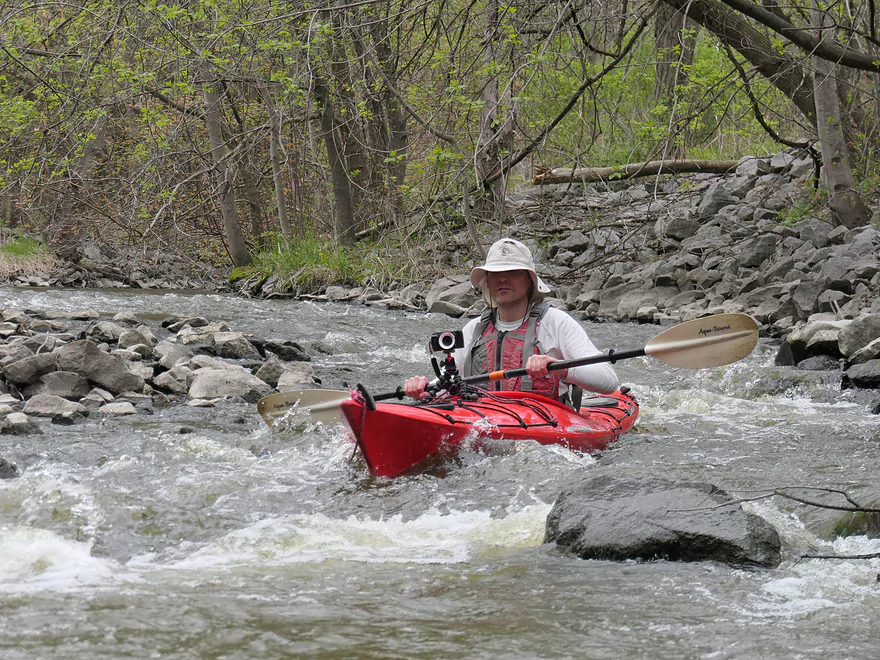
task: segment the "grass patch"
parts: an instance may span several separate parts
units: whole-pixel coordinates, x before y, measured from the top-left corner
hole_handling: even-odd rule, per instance
[[[0,254],[15,257],[26,257],[37,256],[45,253],[45,249],[40,241],[36,239],[27,237],[17,237],[0,246]]]
[[[398,268],[391,265],[392,261],[382,248],[375,245],[361,244],[348,248],[332,245],[327,238],[310,235],[285,240],[279,235],[273,235],[271,248],[254,255],[252,263],[248,266],[234,269],[229,277],[232,282],[246,279],[263,280],[274,275],[287,288],[297,288],[302,291],[323,289],[332,284],[353,286],[362,285],[382,286],[405,276],[405,268]]]
[[[27,237],[15,237],[0,246],[0,280],[7,280],[19,276],[47,276],[59,266],[59,261],[39,240]]]

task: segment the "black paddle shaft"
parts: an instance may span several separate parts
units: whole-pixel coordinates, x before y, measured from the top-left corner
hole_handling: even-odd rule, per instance
[[[644,348],[619,351],[612,350],[605,354],[571,360],[553,362],[548,365],[548,370],[558,370],[606,362],[614,363],[619,360],[645,356],[646,352]],[[467,383],[474,383],[486,381],[493,381],[518,377],[527,375],[527,370],[522,368],[504,371],[499,371],[467,377],[461,380]]]

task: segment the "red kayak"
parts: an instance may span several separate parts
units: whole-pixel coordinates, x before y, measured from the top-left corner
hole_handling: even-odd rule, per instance
[[[579,412],[551,399],[535,394],[519,392],[492,392],[481,390],[460,396],[441,396],[426,402],[394,403],[373,403],[371,408],[361,396],[340,403],[343,416],[353,432],[370,471],[377,476],[393,477],[411,470],[427,459],[468,442],[478,442],[483,439],[510,441],[535,441],[543,445],[555,444],[577,451],[589,453],[598,452],[631,428],[638,416],[638,403],[626,387],[612,394],[585,399]]]

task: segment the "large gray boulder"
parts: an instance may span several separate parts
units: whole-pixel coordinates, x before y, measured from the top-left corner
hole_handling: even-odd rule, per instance
[[[852,387],[868,389],[873,389],[880,388],[880,359],[872,359],[860,364],[853,365],[847,370],[841,387]]]
[[[53,417],[66,414],[80,416],[88,416],[89,412],[86,407],[80,404],[52,394],[39,394],[32,397],[25,405],[22,412],[27,415]]]
[[[547,519],[545,542],[556,544],[568,552],[586,559],[626,560],[630,559],[686,561],[715,561],[737,565],[747,564],[774,567],[780,563],[780,540],[775,528],[759,516],[746,512],[725,492],[710,484],[677,483],[654,475],[637,473],[622,475],[618,473],[595,475],[564,491],[557,500]]]
[[[477,295],[470,283],[470,277],[466,274],[460,274],[441,278],[432,285],[426,297],[426,304],[429,312],[442,313],[456,318],[462,316],[477,300]]]
[[[56,360],[54,355],[50,353],[40,353],[38,354],[29,356],[4,365],[3,371],[6,381],[21,386],[30,385],[34,383],[42,376],[56,370]]]
[[[849,325],[841,329],[839,337],[839,348],[841,353],[846,357],[852,356],[858,351],[880,337],[880,314],[867,314],[854,319]]]
[[[66,345],[58,349],[55,354],[58,370],[75,372],[83,376],[92,383],[117,395],[127,391],[141,392],[145,383],[142,377],[132,373],[125,361],[101,351],[91,340],[79,340]]]
[[[255,376],[244,371],[205,368],[197,370],[194,375],[188,393],[190,398],[203,399],[210,399],[230,397],[240,397],[250,403],[254,403],[274,390],[271,386]]]
[[[38,394],[53,394],[68,399],[77,400],[87,395],[90,391],[91,387],[86,379],[78,373],[65,371],[56,371],[43,375],[34,383],[23,390],[23,394],[28,398]]]

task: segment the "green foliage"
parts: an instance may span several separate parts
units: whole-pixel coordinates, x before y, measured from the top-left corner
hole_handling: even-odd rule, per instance
[[[40,256],[46,252],[45,246],[39,240],[29,237],[15,237],[8,242],[0,246],[0,252],[4,255],[19,258],[28,258],[36,256]]]

